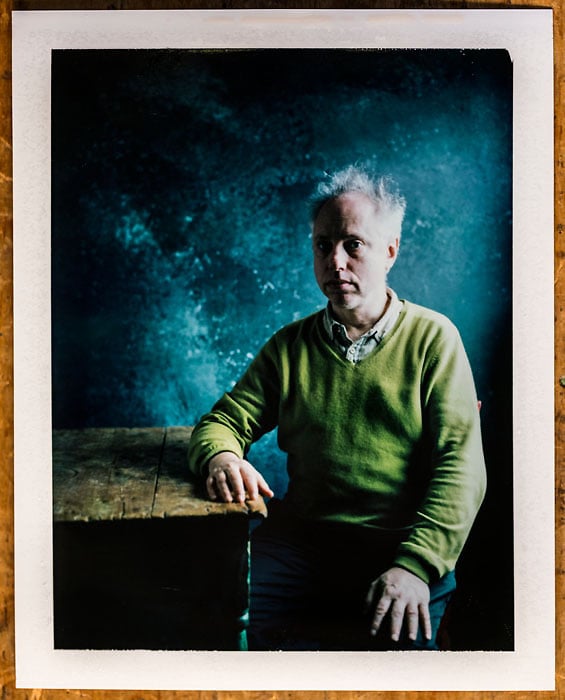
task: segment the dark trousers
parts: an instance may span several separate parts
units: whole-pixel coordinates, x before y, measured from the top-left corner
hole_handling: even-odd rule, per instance
[[[308,526],[277,517],[270,519],[255,529],[251,538],[250,603],[248,637],[248,650],[280,650],[295,651],[318,650],[396,650],[437,649],[437,632],[448,602],[455,588],[455,577],[453,571],[430,585],[430,612],[432,624],[432,640],[426,640],[421,635],[412,643],[404,633],[398,643],[388,638],[388,619],[376,638],[369,634],[372,611],[367,609],[365,601],[371,582],[391,567],[398,542],[398,536],[378,536],[364,528],[338,525]]]

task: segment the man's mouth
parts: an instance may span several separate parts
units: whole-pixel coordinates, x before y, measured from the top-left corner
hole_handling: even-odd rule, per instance
[[[326,288],[333,291],[343,291],[354,288],[353,283],[346,280],[331,280],[326,283]]]

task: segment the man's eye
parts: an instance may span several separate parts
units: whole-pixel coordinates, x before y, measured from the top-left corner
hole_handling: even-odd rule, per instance
[[[316,242],[315,247],[316,251],[324,255],[327,255],[331,250],[331,243],[328,241],[326,241],[321,240]]]
[[[346,242],[344,246],[347,252],[349,253],[353,253],[359,250],[362,244],[361,241],[355,240],[351,240]]]

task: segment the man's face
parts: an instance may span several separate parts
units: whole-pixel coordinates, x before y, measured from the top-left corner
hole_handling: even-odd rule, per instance
[[[313,235],[314,269],[317,282],[322,292],[330,301],[334,310],[345,309],[368,315],[379,313],[385,301],[387,272],[395,261],[398,249],[398,239],[392,239],[386,228],[388,220],[378,214],[372,201],[362,193],[350,192],[333,199],[323,206],[314,222]]]

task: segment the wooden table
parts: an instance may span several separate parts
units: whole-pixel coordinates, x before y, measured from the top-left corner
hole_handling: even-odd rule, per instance
[[[190,477],[185,456],[191,428],[113,428],[107,429],[63,430],[53,432],[54,598],[55,648],[85,649],[244,649],[243,630],[248,598],[248,537],[250,517],[267,515],[263,499],[239,505],[210,502],[199,485]]]

